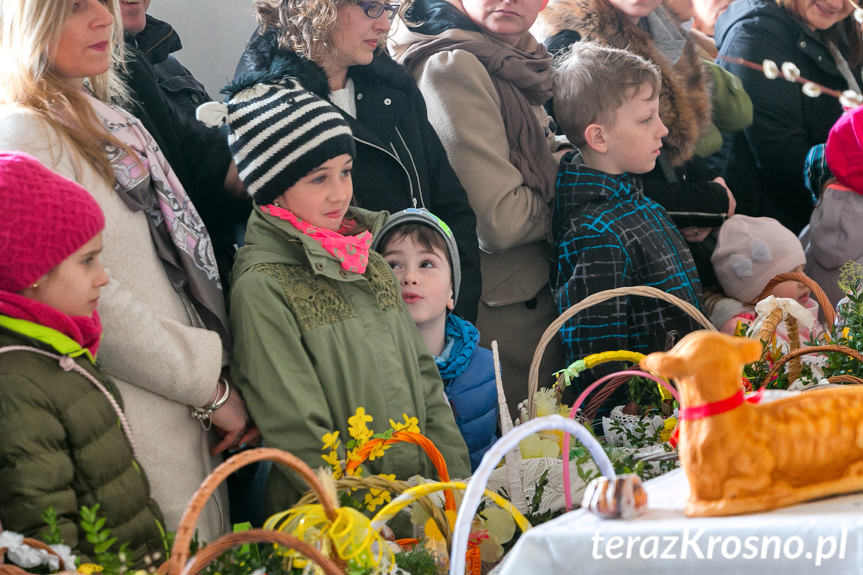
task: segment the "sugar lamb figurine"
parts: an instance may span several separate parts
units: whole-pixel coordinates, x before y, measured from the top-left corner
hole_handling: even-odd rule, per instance
[[[700,330],[687,335],[669,352],[652,353],[642,360],[641,367],[657,374],[676,379],[681,399],[680,459],[690,485],[690,497],[685,509],[687,516],[720,516],[768,510],[822,497],[863,490],[863,386],[832,387],[800,394],[770,402],[756,403],[744,400],[740,383],[744,364],[760,359],[762,347],[759,341]]]

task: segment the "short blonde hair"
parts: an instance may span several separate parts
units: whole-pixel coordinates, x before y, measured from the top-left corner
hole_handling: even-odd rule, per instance
[[[585,144],[584,133],[589,125],[595,123],[613,125],[617,110],[643,86],[648,86],[651,90],[650,98],[657,97],[661,88],[661,76],[659,68],[653,63],[628,51],[601,45],[593,42],[580,41],[573,44],[569,51],[556,60],[553,99],[555,119],[571,143],[577,146]]]
[[[59,0],[0,0],[0,79],[0,103],[20,106],[32,110],[70,142],[74,148],[100,173],[110,182],[114,181],[113,170],[104,148],[105,141],[120,145],[104,128],[83,94],[54,72],[51,66],[50,50],[59,42],[64,25],[72,13],[72,3]],[[121,65],[124,56],[122,23],[119,19],[119,0],[106,0],[107,9],[114,17],[111,41],[111,65],[105,73],[85,79],[85,83],[97,98],[109,102],[124,102],[128,99],[126,87],[115,71],[115,66]],[[59,120],[56,116],[58,109],[68,115],[71,122]]]
[[[330,42],[330,32],[334,28],[339,8],[355,4],[354,0],[254,0],[253,5],[258,23],[263,30],[274,29],[278,31],[279,47],[292,50],[298,54],[319,64],[324,56],[333,54],[333,47]],[[410,6],[413,0],[402,0],[398,13],[403,17]],[[384,3],[388,0],[377,0]]]

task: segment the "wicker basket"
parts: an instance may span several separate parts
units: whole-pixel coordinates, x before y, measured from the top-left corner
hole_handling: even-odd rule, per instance
[[[66,566],[62,558],[47,544],[37,539],[25,537],[22,542],[26,545],[33,548],[45,551],[51,555],[57,557],[59,569],[58,575],[69,573],[75,573],[66,570]],[[8,548],[2,547],[0,550],[0,575],[27,575],[31,573],[16,565],[4,563],[3,559]]]
[[[534,354],[530,368],[528,386],[528,409],[531,419],[536,415],[533,397],[538,389],[539,367],[546,347],[551,340],[556,337],[561,327],[570,319],[578,313],[594,305],[617,297],[634,296],[648,297],[661,300],[676,306],[685,312],[706,329],[716,332],[716,329],[709,320],[695,306],[661,290],[648,286],[634,286],[607,290],[590,295],[566,310],[555,320],[550,324],[541,337]]]
[[[761,385],[766,387],[773,378],[777,376],[784,364],[796,360],[800,361],[798,357],[811,353],[839,352],[847,355],[859,361],[863,362],[863,355],[856,351],[846,346],[835,344],[830,345],[814,346],[807,346],[788,352],[778,359],[771,370],[763,380]],[[863,384],[862,378],[846,374],[829,377],[828,380],[832,383],[842,383]],[[791,377],[789,373],[789,381]]]
[[[340,490],[371,489],[385,490],[398,496],[414,487],[406,482],[398,480],[391,480],[382,476],[376,475],[367,477],[360,477],[346,476],[336,480],[336,487]],[[420,497],[417,502],[427,514],[434,519],[439,529],[446,539],[450,540],[450,529],[442,508],[429,497]],[[317,494],[313,491],[309,491],[298,501],[297,506],[307,505],[317,501]]]
[[[503,435],[486,453],[468,485],[454,526],[449,575],[464,575],[466,558],[471,522],[484,495],[489,478],[505,454],[517,448],[520,441],[530,435],[544,430],[560,430],[573,435],[586,446],[596,461],[603,475],[610,478],[615,477],[612,464],[594,436],[583,426],[577,422],[558,415],[552,415],[531,420],[512,429]]]
[[[295,550],[317,564],[328,575],[344,575],[344,570],[338,562],[324,555],[307,543],[291,535],[268,530],[254,529],[242,532],[228,534],[218,538],[197,553],[187,565],[189,547],[199,515],[210,496],[223,481],[237,469],[260,460],[270,460],[288,466],[300,475],[314,490],[328,518],[335,519],[336,509],[312,470],[298,458],[287,452],[272,448],[260,448],[242,452],[231,457],[216,468],[201,484],[185,510],[176,534],[170,557],[157,571],[164,575],[192,575],[197,574],[225,551],[241,544],[262,542],[278,544]]]
[[[757,298],[756,302],[761,300],[769,296],[772,289],[780,283],[787,281],[797,281],[806,285],[817,300],[826,325],[831,326],[835,323],[835,313],[832,305],[828,297],[820,285],[805,274],[798,272],[788,272],[776,276],[770,280]]]
[[[390,519],[407,506],[416,501],[421,501],[436,492],[441,491],[447,493],[453,490],[467,490],[467,484],[463,482],[430,482],[409,488],[378,511],[371,521],[371,529],[376,530],[382,529]],[[513,518],[519,529],[523,532],[531,527],[529,522],[508,500],[489,490],[484,490],[484,496],[509,513]],[[480,575],[481,568],[479,550],[470,548],[468,556],[473,562],[469,575]],[[446,536],[447,549],[452,549],[452,533]]]

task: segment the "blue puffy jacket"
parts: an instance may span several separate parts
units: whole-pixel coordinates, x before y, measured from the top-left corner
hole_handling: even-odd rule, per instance
[[[498,405],[492,352],[486,348],[478,347],[479,333],[473,325],[451,313],[446,320],[446,346],[443,355],[435,358],[445,386],[445,392],[452,408],[457,425],[468,447],[472,471],[476,469],[485,453],[498,438]]]

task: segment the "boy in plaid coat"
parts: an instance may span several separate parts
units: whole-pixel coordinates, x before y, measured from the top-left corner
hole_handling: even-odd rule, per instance
[[[674,295],[698,307],[701,294],[700,283],[687,245],[663,208],[643,194],[639,175],[652,170],[667,131],[659,117],[660,72],[654,64],[625,51],[584,42],[575,44],[570,54],[559,62],[554,94],[559,124],[579,151],[566,154],[559,167],[553,223],[557,261],[551,272],[551,283],[556,303],[561,312],[591,294],[617,287],[648,285]],[[698,326],[686,313],[663,301],[635,296],[614,298],[581,312],[560,329],[570,362],[592,353],[622,349],[645,353],[665,349],[670,334],[684,335]]]

